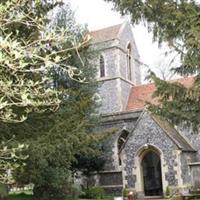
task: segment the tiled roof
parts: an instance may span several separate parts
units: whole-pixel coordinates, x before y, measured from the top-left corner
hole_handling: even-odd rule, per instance
[[[117,25],[105,28],[98,30],[93,31],[88,34],[90,34],[92,38],[92,42],[95,43],[97,43],[107,41],[114,39],[116,39],[120,30],[120,29],[122,25],[123,24],[119,24]]]
[[[145,106],[146,102],[149,102],[153,104],[157,104],[158,100],[158,99],[152,97],[152,96],[156,89],[156,87],[154,83],[152,83],[150,84],[141,85],[137,86],[133,86],[130,92],[127,106],[126,110],[130,110],[143,109]],[[177,82],[182,84],[187,87],[190,87],[194,82],[194,77],[190,77],[186,78],[178,79],[171,82]]]

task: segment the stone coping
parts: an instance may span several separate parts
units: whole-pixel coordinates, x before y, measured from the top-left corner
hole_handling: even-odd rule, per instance
[[[118,121],[118,120],[133,119],[138,118],[141,114],[143,110],[139,109],[138,110],[126,111],[117,112],[113,113],[105,114],[101,115],[102,119],[101,118],[101,122]]]
[[[120,188],[124,186],[122,185],[101,185],[101,187],[106,188]]]
[[[200,166],[200,162],[194,162],[192,163],[187,164],[190,166]]]
[[[97,171],[91,173],[91,175],[105,174],[112,173],[122,173],[122,170],[109,170],[105,171],[101,171],[97,172]]]
[[[119,79],[133,86],[136,86],[136,84],[135,84],[131,81],[125,79],[124,77],[120,76],[116,76],[114,77],[106,77],[98,78],[97,82],[98,81],[99,82],[103,82],[113,80]]]

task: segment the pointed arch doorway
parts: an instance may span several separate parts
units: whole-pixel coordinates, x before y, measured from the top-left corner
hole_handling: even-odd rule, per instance
[[[148,149],[143,153],[141,161],[141,168],[143,177],[143,181],[144,191],[145,196],[162,196],[163,194],[162,178],[161,165],[161,161],[159,152],[158,152],[153,149]]]

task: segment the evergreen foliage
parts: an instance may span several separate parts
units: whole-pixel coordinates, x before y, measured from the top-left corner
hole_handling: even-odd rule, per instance
[[[185,87],[179,83],[172,83],[166,82],[156,77],[154,73],[150,73],[150,77],[156,84],[158,89],[154,95],[160,98],[160,106],[151,105],[150,110],[155,113],[161,115],[176,124],[192,125],[194,129],[198,130],[200,122],[200,106],[199,102],[200,98],[200,6],[198,1],[192,0],[125,0],[105,0],[108,1],[113,2],[122,15],[126,14],[130,14],[134,25],[140,22],[147,22],[149,30],[153,33],[154,37],[159,43],[167,42],[170,48],[180,56],[181,60],[181,64],[174,69],[174,72],[185,77],[191,75],[195,76],[194,83],[191,87]]]
[[[48,13],[55,7],[62,4],[58,2],[41,0],[34,1],[24,0],[2,0],[0,3],[0,121],[2,128],[0,154],[0,158],[1,181],[5,180],[8,181],[6,172],[9,166],[10,170],[15,169],[18,164],[12,162],[16,160],[16,154],[21,153],[21,145],[13,147],[6,146],[2,141],[7,141],[3,139],[13,138],[13,133],[6,135],[8,128],[8,123],[17,123],[22,122],[27,118],[30,113],[39,113],[47,111],[56,111],[61,103],[63,94],[67,95],[67,90],[62,90],[51,86],[53,81],[52,72],[55,66],[63,71],[66,76],[80,80],[79,72],[75,66],[70,66],[66,60],[83,45],[89,42],[83,38],[78,41],[83,43],[76,43],[73,36],[67,28],[51,28],[51,31],[47,31],[49,22]],[[77,52],[76,58],[80,59]]]
[[[29,146],[23,153],[30,156],[24,161],[26,165],[19,168],[14,175],[17,181],[25,184],[30,183],[34,183],[34,195],[37,199],[48,200],[60,199],[71,195],[73,182],[73,166],[78,165],[79,159],[84,157],[88,159],[95,157],[97,160],[101,153],[100,142],[105,139],[105,134],[94,134],[94,129],[98,122],[98,117],[96,110],[98,106],[95,102],[94,94],[96,93],[98,86],[95,80],[96,72],[96,67],[89,62],[94,56],[85,36],[88,30],[76,24],[69,6],[61,7],[60,4],[47,1],[6,0],[1,3],[1,9],[4,9],[5,13],[8,8],[12,18],[13,26],[9,26],[7,31],[14,32],[10,35],[19,42],[18,50],[25,48],[28,53],[28,58],[19,58],[18,63],[25,67],[25,70],[34,70],[29,73],[27,77],[19,73],[21,80],[24,76],[26,79],[19,88],[27,86],[26,91],[28,101],[32,102],[31,97],[38,88],[32,87],[33,91],[29,89],[25,82],[33,81],[34,85],[40,84],[39,94],[44,98],[35,99],[33,104],[28,104],[29,107],[24,106],[13,109],[9,118],[0,123],[0,131],[1,129],[0,141],[5,141],[15,135],[14,143],[23,143]],[[52,16],[51,10],[56,6],[59,11],[54,15],[57,17],[50,21],[48,15]],[[4,122],[14,121],[22,123],[10,124]],[[20,17],[14,17],[14,10]],[[52,96],[45,98],[46,92]],[[35,74],[35,68],[40,73]],[[9,90],[15,96],[15,91]],[[40,83],[45,77],[45,82]],[[40,104],[40,101],[46,104]],[[48,107],[52,108],[47,110]]]

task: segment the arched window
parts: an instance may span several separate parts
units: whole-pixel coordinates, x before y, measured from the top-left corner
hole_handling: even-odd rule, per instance
[[[123,131],[119,137],[118,140],[117,146],[118,150],[118,153],[119,157],[118,155],[119,163],[120,167],[122,163],[121,160],[120,153],[127,138],[129,133],[127,131]]]
[[[132,74],[131,67],[131,47],[130,42],[127,47],[127,74],[128,80],[131,80],[131,75],[132,77],[131,72]]]
[[[101,54],[100,59],[100,77],[105,77],[105,63],[104,58]]]

